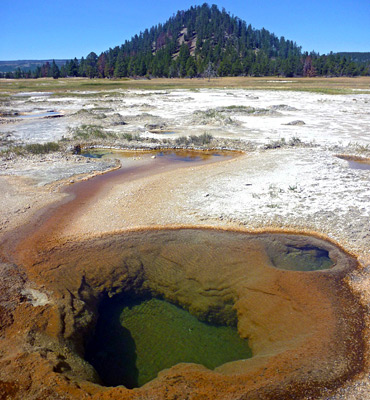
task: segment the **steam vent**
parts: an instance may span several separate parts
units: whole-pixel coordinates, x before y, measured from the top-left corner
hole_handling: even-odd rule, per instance
[[[363,312],[358,300],[350,291],[344,277],[358,266],[355,259],[330,242],[312,236],[277,233],[249,233],[240,231],[193,228],[130,230],[61,244],[25,238],[18,243],[11,262],[2,265],[1,295],[3,300],[1,314],[1,375],[0,389],[6,398],[73,399],[291,399],[320,396],[326,391],[337,387],[361,371],[364,344],[362,336]]]

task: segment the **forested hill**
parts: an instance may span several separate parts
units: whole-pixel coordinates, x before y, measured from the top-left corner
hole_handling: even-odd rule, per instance
[[[258,30],[240,19],[231,15],[224,10],[219,10],[216,5],[203,4],[184,11],[179,11],[166,22],[145,30],[120,46],[108,50],[98,55],[92,52],[85,58],[71,60],[59,69],[55,64],[40,68],[30,75],[34,77],[45,76],[77,76],[118,78],[139,76],[156,77],[234,76],[244,75],[253,76],[279,75],[288,77],[299,76],[350,76],[370,74],[370,63],[355,63],[350,56],[335,54],[321,55],[314,53],[302,53],[301,49],[294,41],[276,36],[265,29]],[[22,75],[20,70],[17,75]]]
[[[147,75],[174,77],[192,77],[206,72],[211,73],[216,73],[221,76],[246,74],[259,75],[275,74],[280,67],[283,73],[288,75],[296,73],[294,59],[300,56],[300,48],[292,41],[277,37],[264,29],[256,30],[238,18],[230,16],[225,10],[220,11],[214,4],[211,8],[205,3],[202,7],[193,7],[186,11],[180,11],[166,22],[150,29],[131,39],[118,48],[111,49],[102,55],[106,74],[118,76]],[[292,61],[289,65],[285,62],[288,58]]]

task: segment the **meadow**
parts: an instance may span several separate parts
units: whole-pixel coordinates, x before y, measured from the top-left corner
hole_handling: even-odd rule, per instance
[[[8,80],[4,79],[0,79],[0,96],[4,97],[4,95],[22,92],[54,92],[59,94],[70,91],[92,91],[126,89],[146,89],[150,90],[171,89],[187,89],[216,88],[239,88],[253,90],[278,90],[301,91],[328,94],[349,94],[358,92],[370,94],[370,77],[362,77],[350,78],[346,77],[328,78],[290,78],[264,77],[225,77],[223,78],[213,78],[210,80],[202,78],[185,79],[175,78],[171,79],[167,78],[143,79],[120,79],[114,80],[104,79],[72,78],[52,79],[52,78]]]

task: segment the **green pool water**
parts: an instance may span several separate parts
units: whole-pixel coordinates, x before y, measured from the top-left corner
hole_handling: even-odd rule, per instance
[[[240,339],[236,327],[214,325],[202,322],[185,310],[161,299],[152,298],[143,300],[112,300],[101,307],[99,321],[95,335],[88,349],[87,359],[96,369],[105,385],[110,386],[124,385],[129,388],[139,387],[155,378],[160,371],[182,362],[201,364],[208,368],[213,369],[227,362],[248,358],[252,356],[247,340]]]

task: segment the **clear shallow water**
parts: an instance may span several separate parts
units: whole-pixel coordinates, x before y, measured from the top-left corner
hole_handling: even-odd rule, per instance
[[[368,163],[363,162],[349,161],[348,159],[348,164],[349,168],[354,169],[366,170],[370,170],[370,164]]]
[[[267,252],[273,265],[277,268],[280,269],[296,271],[307,271],[324,270],[333,266],[333,261],[330,259],[328,251],[314,246],[303,246],[299,247],[292,245],[285,245],[283,246],[279,243],[274,243],[267,248]]]
[[[36,97],[49,96],[53,94],[53,92],[21,92],[11,95],[14,97]]]
[[[337,157],[346,161],[347,161],[349,169],[353,169],[366,170],[370,170],[370,164],[366,158],[356,157],[347,156],[343,155],[337,155]]]
[[[89,158],[116,158],[124,160],[135,158],[145,159],[154,157],[160,159],[158,160],[165,159],[171,162],[209,162],[220,161],[224,159],[229,159],[236,155],[236,153],[228,152],[206,151],[177,150],[147,151],[124,151],[100,149],[91,149],[91,150],[83,152],[82,155]]]
[[[48,111],[50,112],[38,113],[23,115],[18,115],[17,118],[27,119],[28,118],[42,118],[50,116],[61,116],[63,115],[59,113],[54,111]]]
[[[93,351],[93,355],[86,358],[94,365],[105,385],[112,386],[122,384],[129,388],[139,387],[155,378],[160,371],[182,362],[202,364],[211,370],[227,362],[243,359],[250,358],[252,354],[247,341],[240,338],[235,327],[215,325],[200,321],[187,311],[163,300],[152,298],[139,301],[135,300],[117,301],[107,307],[107,303],[101,307],[101,316],[93,342],[90,346]]]

